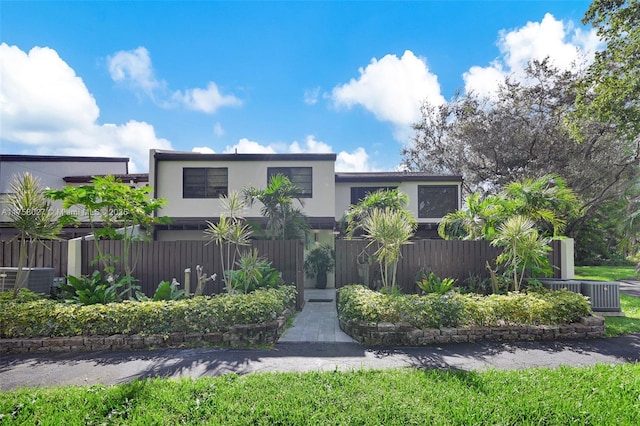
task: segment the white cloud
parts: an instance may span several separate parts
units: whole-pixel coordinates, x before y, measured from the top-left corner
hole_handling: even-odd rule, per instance
[[[298,141],[294,141],[289,147],[289,152],[294,153],[333,153],[332,147],[325,143],[320,141],[317,141],[313,135],[308,135],[304,144],[302,147]]]
[[[215,152],[212,148],[208,147],[194,147],[193,149],[192,147],[192,152],[194,152],[206,154],[214,154]]]
[[[155,78],[150,56],[146,48],[142,47],[128,51],[118,51],[115,55],[107,57],[108,66],[111,77],[114,81],[122,83],[127,83],[135,89],[140,89],[149,96],[153,98],[153,92],[164,84],[159,81]]]
[[[355,105],[360,105],[374,114],[378,120],[392,123],[397,126],[409,126],[420,118],[420,106],[426,98],[432,103],[439,104],[444,102],[436,75],[430,72],[425,61],[415,56],[412,51],[406,50],[401,58],[390,54],[385,56],[379,60],[373,58],[368,66],[359,70],[360,75],[358,79],[351,79],[349,83],[334,87],[332,97],[335,106],[351,108]]]
[[[219,137],[223,136],[225,133],[225,131],[220,122],[216,122],[214,125],[214,134]]]
[[[195,88],[186,90],[185,92],[177,91],[172,95],[172,99],[184,105],[189,109],[206,113],[214,113],[220,108],[226,106],[239,106],[243,104],[239,99],[232,95],[222,95],[215,83],[210,81],[206,89]]]
[[[288,145],[285,145],[280,143],[265,145],[244,138],[240,139],[238,143],[232,146],[227,146],[224,151],[226,153],[235,153],[237,148],[237,153],[257,153],[261,154],[284,153],[334,153],[332,147],[326,143],[318,140],[312,135],[308,135],[303,143],[295,141]],[[336,165],[336,171],[347,172],[359,172],[372,171],[373,167],[369,163],[369,156],[364,148],[358,147],[353,152],[342,151],[337,154]]]
[[[369,157],[364,148],[360,147],[351,153],[344,151],[338,152],[335,168],[337,172],[361,172],[372,171],[369,162]]]
[[[131,120],[124,124],[98,124],[99,110],[95,100],[82,80],[54,50],[46,47],[35,47],[27,53],[17,47],[1,43],[0,48],[0,73],[2,77],[0,85],[0,113],[2,120],[0,131],[0,140],[4,144],[16,144],[23,152],[33,154],[85,155],[90,156],[126,156],[131,158],[130,172],[147,170],[150,148],[171,149],[171,143],[166,139],[158,138],[152,124]]]
[[[466,92],[473,91],[481,95],[491,96],[507,74],[511,74],[516,80],[522,79],[524,70],[528,62],[532,60],[542,60],[548,57],[551,62],[560,69],[567,69],[583,62],[592,60],[595,52],[601,45],[595,30],[584,31],[580,28],[576,28],[572,22],[565,22],[555,19],[552,14],[546,13],[541,22],[529,22],[521,28],[509,31],[503,30],[499,32],[498,46],[502,56],[486,67],[475,66],[463,75]]]
[[[140,90],[159,105],[166,108],[178,106],[183,106],[191,110],[212,114],[222,107],[231,106],[241,106],[243,101],[231,94],[222,94],[215,82],[210,81],[205,88],[190,88],[183,91],[178,90],[168,94],[166,87],[167,83],[156,78],[150,55],[147,49],[142,46],[130,51],[119,51],[107,58],[108,67],[112,79],[116,82],[126,84],[135,91]]]
[[[305,90],[304,95],[304,100],[305,104],[310,105],[315,105],[318,101],[319,96],[320,92],[320,87],[316,87],[314,88]]]
[[[259,142],[251,141],[247,138],[243,138],[238,141],[238,143],[232,146],[227,146],[224,151],[224,153],[257,153],[268,154],[276,152],[273,147],[269,146],[265,146],[258,143]]]

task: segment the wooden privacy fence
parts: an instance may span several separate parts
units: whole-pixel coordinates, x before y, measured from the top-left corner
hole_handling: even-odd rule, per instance
[[[205,287],[205,294],[215,294],[224,292],[220,251],[220,247],[215,244],[207,244],[203,241],[153,241],[151,242],[133,242],[129,256],[130,263],[136,267],[133,274],[144,293],[150,296],[154,293],[158,283],[164,280],[170,281],[174,278],[184,286],[185,269],[191,268],[190,287],[193,292],[197,285],[196,265],[200,265],[207,276],[218,274],[215,281],[208,281]],[[260,256],[271,262],[273,267],[282,272],[285,283],[297,285],[299,302],[303,301],[303,255],[304,243],[300,240],[271,241],[263,240],[252,240],[250,246],[240,248],[241,252],[253,249],[257,249]],[[90,274],[93,270],[102,269],[100,263],[91,263],[99,257],[95,242],[82,240],[82,274]],[[105,240],[98,242],[102,253],[111,255],[120,259],[116,267],[117,274],[124,275],[124,241]]]
[[[402,247],[402,256],[399,262],[397,272],[397,283],[404,293],[415,293],[416,274],[423,268],[430,270],[442,278],[449,277],[457,279],[460,284],[471,274],[483,277],[490,276],[485,266],[488,260],[493,266],[495,259],[500,252],[500,248],[492,247],[488,241],[434,240],[425,239],[413,241]],[[376,279],[379,270],[373,257],[374,247],[367,248],[368,242],[363,240],[352,240],[336,239],[336,261],[335,276],[336,288],[351,284],[363,283],[363,274],[369,274],[369,280]],[[550,262],[555,271],[554,278],[561,277],[560,242],[556,240],[551,243],[552,251],[549,255]]]
[[[54,277],[60,277],[67,274],[68,244],[67,240],[60,240],[58,241],[46,241],[42,243],[37,243],[35,247],[35,253],[33,263],[28,266],[37,267],[50,267],[54,269]],[[17,267],[19,262],[20,243],[17,239],[10,241],[0,241],[0,267]]]

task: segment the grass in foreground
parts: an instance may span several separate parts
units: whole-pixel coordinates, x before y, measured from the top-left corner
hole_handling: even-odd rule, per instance
[[[185,379],[178,381],[155,379],[114,386],[68,387],[44,389],[26,389],[0,394],[0,421],[3,425],[24,424],[52,424],[79,425],[110,424],[153,425],[194,424],[231,425],[342,425],[487,424],[520,425],[559,424],[640,425],[640,363],[615,366],[603,365],[586,368],[535,369],[520,371],[501,371],[471,372],[411,369],[372,371],[254,374],[240,377],[233,375],[195,380]]]
[[[640,298],[627,295],[621,294],[620,300],[621,308],[625,316],[623,317],[605,317],[605,336],[609,337],[632,333],[640,332]]]
[[[640,332],[640,298],[621,294],[621,308],[626,317],[605,317],[605,324],[606,328],[605,335],[609,337],[632,333]],[[577,266],[575,269],[575,279],[584,279],[606,281],[614,281],[637,277],[635,275],[635,268],[632,266]]]
[[[575,278],[578,279],[592,280],[607,281],[614,281],[632,278],[636,277],[635,268],[634,266],[575,266]]]

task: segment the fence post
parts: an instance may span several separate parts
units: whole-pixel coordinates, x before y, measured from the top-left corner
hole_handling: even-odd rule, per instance
[[[67,267],[67,275],[75,276],[78,277],[82,275],[82,238],[76,238],[68,241],[67,250],[68,250]]]
[[[561,275],[561,279],[572,279],[575,277],[574,262],[574,240],[571,238],[568,238],[560,240],[560,259]]]

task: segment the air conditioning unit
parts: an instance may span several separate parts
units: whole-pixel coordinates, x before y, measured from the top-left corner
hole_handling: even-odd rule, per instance
[[[586,281],[581,281],[581,293],[589,298],[593,312],[621,312],[620,299],[620,291],[618,282],[608,282]]]
[[[566,280],[544,279],[540,279],[544,287],[551,290],[560,290],[564,289],[573,292],[577,293],[581,293],[581,282],[572,280]]]
[[[54,270],[53,268],[36,267],[37,268],[24,268],[29,270],[28,279],[26,287],[33,292],[42,293],[50,293],[53,284]],[[18,269],[17,267],[0,267],[0,291],[14,290],[16,284]]]

